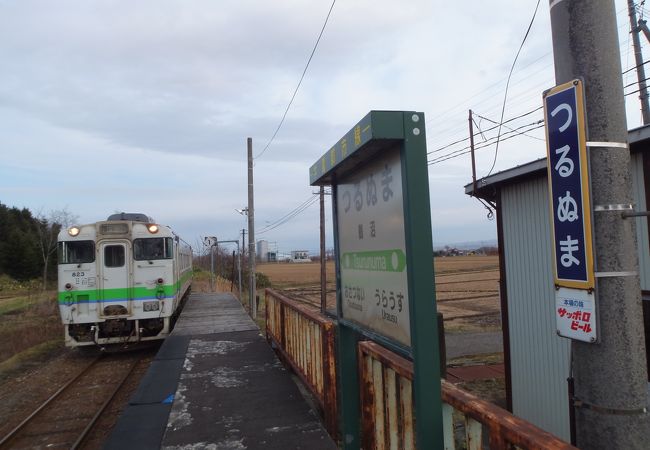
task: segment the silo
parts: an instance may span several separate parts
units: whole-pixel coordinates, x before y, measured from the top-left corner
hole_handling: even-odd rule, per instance
[[[256,254],[258,261],[265,262],[267,261],[268,257],[268,248],[269,248],[267,240],[259,240],[257,243],[257,254]]]

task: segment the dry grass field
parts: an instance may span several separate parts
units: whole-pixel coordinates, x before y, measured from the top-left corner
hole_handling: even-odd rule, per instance
[[[434,262],[438,311],[442,313],[446,322],[445,327],[449,330],[500,329],[500,307],[498,294],[499,268],[497,256],[457,256],[436,258]],[[320,302],[320,263],[293,264],[289,263],[258,264],[257,270],[270,277],[273,287],[292,297],[317,306]],[[335,270],[334,261],[327,261],[327,309],[336,309]]]
[[[26,361],[54,355],[63,349],[63,328],[60,321],[55,292],[35,290],[3,290],[0,293],[0,379],[18,370]]]

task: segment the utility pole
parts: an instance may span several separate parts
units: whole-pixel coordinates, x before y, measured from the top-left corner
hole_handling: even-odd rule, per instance
[[[210,247],[210,259],[211,263],[210,276],[210,291],[214,293],[214,254],[213,245],[211,242]]]
[[[632,209],[632,195],[630,179],[630,156],[627,144],[627,131],[614,0],[550,0],[550,8],[556,83],[561,84],[576,78],[584,79],[589,163],[593,213],[597,304],[600,321],[600,341],[592,344],[572,340],[572,369],[575,382],[574,403],[578,447],[586,449],[622,449],[643,448],[650,440],[650,423],[648,413],[648,386],[634,219],[623,219],[622,211]]]
[[[641,26],[637,21],[635,5],[633,0],[628,0],[628,10],[635,57],[636,70],[639,87],[639,98],[641,102],[641,109],[643,122],[644,126],[650,123],[650,105],[647,87],[642,50],[640,42],[639,34],[641,30]]]
[[[320,299],[321,303],[321,312],[325,313],[327,308],[326,301],[326,266],[325,243],[325,218],[324,197],[325,195],[324,186],[320,186],[320,269],[321,295]]]
[[[469,126],[470,148],[471,157],[472,173],[473,192],[476,192],[477,187],[476,180],[475,152],[474,144],[473,125],[473,114],[470,108],[468,118]]]
[[[246,252],[246,245],[245,241],[246,233],[246,228],[242,229],[242,250],[245,256]]]
[[[251,317],[254,319],[257,317],[256,298],[255,260],[256,256],[255,250],[254,229],[254,200],[253,177],[253,166],[252,143],[252,138],[247,138],[248,162],[248,223],[249,245],[249,268],[250,272],[249,293],[249,305]]]

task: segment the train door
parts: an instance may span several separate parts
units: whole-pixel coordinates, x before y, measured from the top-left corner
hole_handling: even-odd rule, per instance
[[[100,280],[100,286],[101,314],[104,316],[112,316],[125,315],[131,313],[131,298],[130,261],[131,261],[129,241],[112,241],[110,242],[102,242],[99,247],[100,257],[99,256],[101,273]]]

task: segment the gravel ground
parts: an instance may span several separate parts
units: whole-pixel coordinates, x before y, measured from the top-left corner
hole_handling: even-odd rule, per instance
[[[55,352],[39,362],[18,375],[6,378],[0,382],[0,436],[4,436],[33,411],[39,404],[47,399],[67,381],[79,372],[95,358],[96,353],[71,349],[64,349]],[[100,449],[117,420],[126,403],[139,384],[140,380],[146,371],[156,351],[158,346],[142,351],[142,360],[136,368],[133,374],[110,405],[83,446],[88,449]],[[80,410],[84,409],[85,402],[80,398],[79,405]],[[65,417],[70,412],[61,410],[61,418]],[[89,411],[90,416],[95,414]]]

